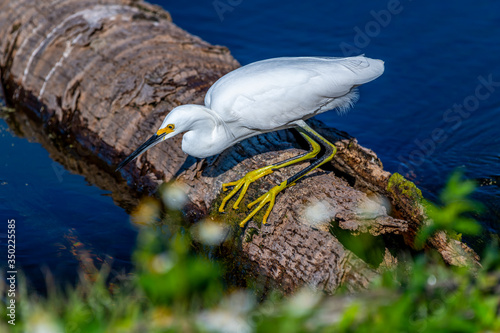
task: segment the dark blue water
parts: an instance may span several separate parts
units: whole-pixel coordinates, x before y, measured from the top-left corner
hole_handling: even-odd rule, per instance
[[[33,286],[43,290],[45,286],[44,270],[49,269],[60,281],[74,282],[77,278],[77,268],[80,263],[81,250],[85,251],[98,268],[103,261],[111,262],[116,271],[130,266],[130,250],[135,241],[136,232],[131,226],[124,210],[116,206],[108,193],[87,182],[84,177],[67,172],[60,164],[52,160],[46,150],[38,143],[13,135],[4,119],[0,119],[0,150],[2,154],[0,165],[0,215],[2,219],[0,226],[0,243],[2,247],[0,262],[0,267],[5,267],[7,255],[5,251],[7,232],[7,220],[15,219],[16,253],[16,268],[25,272]]]
[[[364,53],[369,57],[383,59],[386,65],[385,75],[361,88],[361,99],[347,115],[339,116],[332,112],[317,117],[329,125],[348,132],[379,155],[388,171],[400,173],[415,181],[429,198],[435,198],[450,172],[459,166],[465,168],[467,177],[480,180],[486,185],[479,188],[476,197],[490,208],[482,218],[483,224],[492,230],[499,231],[500,189],[496,183],[499,177],[500,149],[500,83],[500,3],[487,0],[442,2],[434,1],[319,1],[207,0],[203,1],[153,1],[171,12],[175,24],[211,43],[227,46],[242,65],[269,57],[313,55],[324,56],[340,56]],[[0,119],[0,144],[2,155],[0,166],[0,208],[2,219],[16,218],[18,262],[33,280],[41,280],[40,267],[47,266],[60,276],[74,277],[78,261],[70,251],[76,242],[80,242],[97,258],[113,257],[117,268],[127,266],[135,234],[124,211],[115,205],[107,192],[87,183],[83,176],[60,172],[61,168],[40,145],[12,135],[4,121]],[[6,227],[0,225],[0,237],[5,237]]]

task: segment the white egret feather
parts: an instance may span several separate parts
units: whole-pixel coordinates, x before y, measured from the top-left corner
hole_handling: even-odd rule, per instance
[[[325,153],[306,168],[275,187],[248,205],[249,208],[258,205],[239,225],[243,227],[260,209],[269,204],[263,219],[264,224],[272,209],[277,194],[313,170],[332,159],[336,151],[336,147],[307,125],[304,120],[326,111],[334,109],[341,113],[347,111],[358,99],[357,87],[379,77],[384,71],[384,61],[359,56],[344,58],[322,57],[291,57],[270,59],[256,62],[237,69],[227,74],[214,83],[205,95],[205,105],[184,105],[174,108],[165,118],[158,131],[146,142],[119,164],[117,171],[147,150],[160,142],[183,132],[182,151],[195,157],[202,158],[218,154],[234,144],[252,136],[272,131],[294,127],[309,143],[312,150],[299,156],[249,172],[239,181],[223,184],[224,192],[232,185],[233,189],[223,200],[218,211],[223,212],[225,204],[240,190],[240,194],[232,209],[237,209],[251,183],[275,170],[316,157],[321,149],[320,144],[324,147]]]

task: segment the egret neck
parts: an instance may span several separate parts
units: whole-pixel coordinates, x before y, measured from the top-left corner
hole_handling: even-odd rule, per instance
[[[182,150],[186,153],[192,156],[196,156],[202,158],[217,154],[234,144],[235,139],[225,122],[216,114],[212,110],[200,105],[189,105],[189,107],[182,110],[191,121],[184,134],[182,142]]]

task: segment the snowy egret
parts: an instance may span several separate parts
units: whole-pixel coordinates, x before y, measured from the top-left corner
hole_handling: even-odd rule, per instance
[[[304,120],[326,111],[335,109],[340,113],[347,111],[358,98],[357,86],[373,80],[384,72],[384,61],[359,56],[344,58],[322,57],[291,57],[270,59],[256,62],[239,68],[227,74],[214,83],[205,96],[204,105],[182,105],[171,110],[156,133],[129,156],[118,165],[118,170],[158,143],[183,132],[182,151],[195,157],[203,158],[217,154],[240,141],[259,134],[294,127],[310,144],[310,151],[290,159],[249,172],[238,181],[223,184],[223,190],[233,187],[232,191],[222,201],[219,211],[223,212],[226,204],[237,192],[241,191],[232,209],[237,209],[251,183],[275,170],[316,157],[321,150],[320,143],[324,148],[324,154],[305,168],[249,204],[248,208],[258,205],[240,224],[242,228],[260,209],[269,204],[263,219],[265,224],[274,204],[276,196],[279,192],[292,185],[307,174],[332,159],[336,152],[336,147],[307,125]]]

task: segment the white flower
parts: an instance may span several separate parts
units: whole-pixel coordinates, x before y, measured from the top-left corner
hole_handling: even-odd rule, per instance
[[[321,295],[308,288],[303,288],[294,294],[289,300],[286,306],[289,313],[290,313],[294,316],[301,316],[305,315],[313,309],[318,303],[321,299]]]
[[[51,315],[40,310],[37,310],[32,316],[28,316],[28,321],[26,329],[26,332],[35,333],[63,333],[62,327],[54,319]]]
[[[175,262],[174,258],[166,253],[162,253],[153,257],[152,261],[151,262],[151,270],[156,273],[161,274],[168,272],[173,266],[174,266]]]
[[[363,198],[363,199],[359,204],[356,210],[356,214],[363,219],[374,219],[380,216],[386,216],[390,211],[391,205],[387,198],[379,195],[371,195],[373,196]]]
[[[163,190],[162,195],[162,199],[165,205],[170,209],[175,210],[181,210],[186,203],[188,199],[187,195],[188,187],[184,184],[179,182],[175,182],[170,184]]]
[[[327,202],[323,201],[315,201],[307,205],[303,213],[303,222],[310,225],[315,226],[322,225],[320,224],[328,223],[335,218],[336,210],[332,205]]]
[[[223,242],[227,238],[229,230],[227,226],[223,224],[215,222],[209,219],[206,219],[194,225],[191,230],[193,237],[198,241],[206,245],[217,245]]]
[[[255,300],[250,293],[243,291],[238,291],[231,294],[222,301],[219,307],[213,310],[208,310],[201,313],[198,317],[197,323],[206,330],[210,332],[231,333],[243,333],[252,332],[252,326],[248,319],[247,314],[252,310],[255,305]]]

